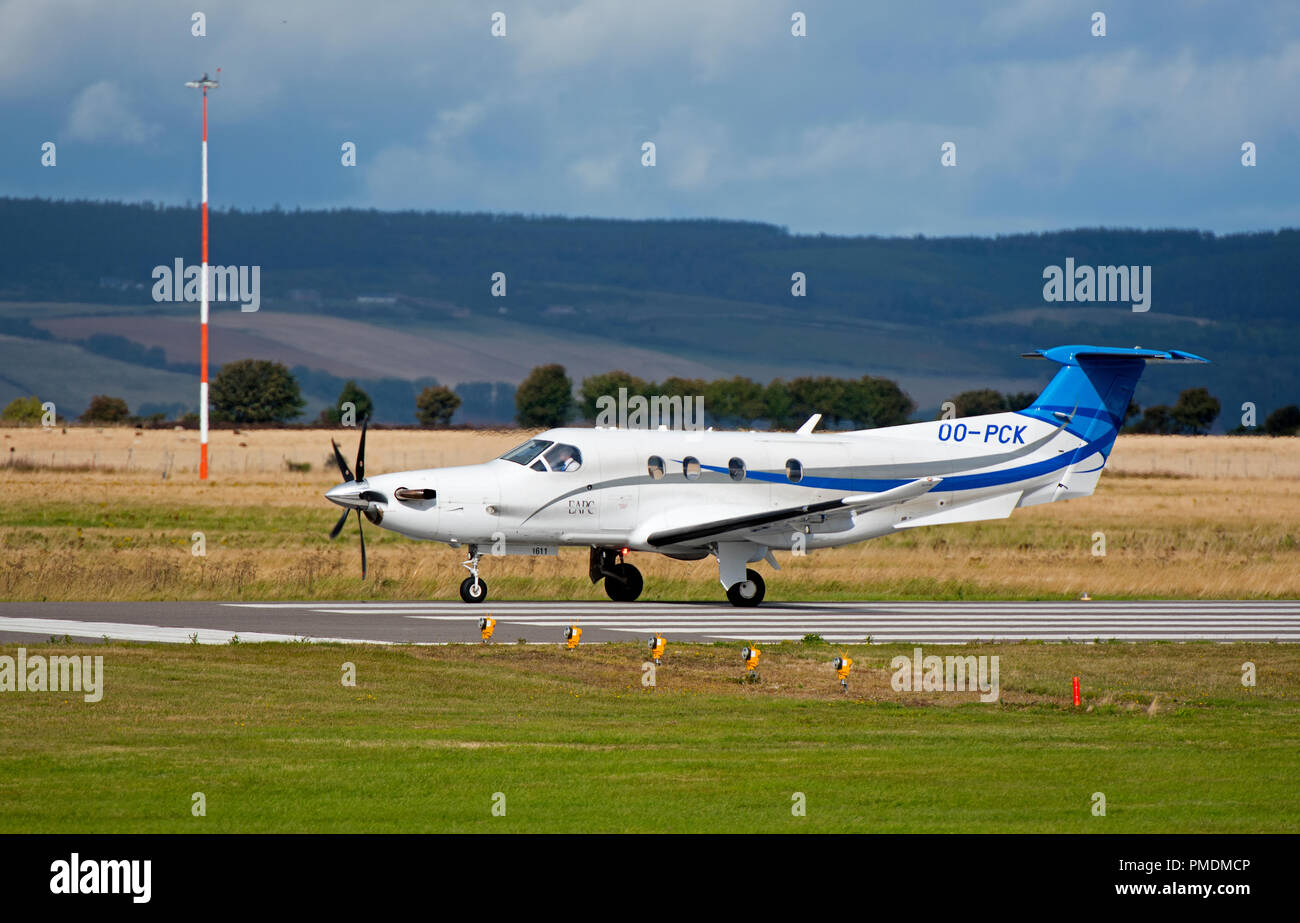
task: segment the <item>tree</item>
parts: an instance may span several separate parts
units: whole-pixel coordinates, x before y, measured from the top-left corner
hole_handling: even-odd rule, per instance
[[[341,390],[335,406],[325,408],[320,414],[320,422],[329,425],[341,425],[343,416],[343,405],[349,401],[356,407],[353,417],[354,422],[359,422],[372,416],[374,406],[371,397],[359,386],[355,380],[349,379],[344,384]]]
[[[108,424],[121,423],[127,421],[130,415],[127,403],[123,399],[104,395],[95,395],[91,400],[87,408],[79,418],[84,423],[103,423]]]
[[[435,427],[444,427],[449,425],[455,412],[461,405],[461,398],[450,388],[440,385],[426,387],[417,397],[415,416],[422,426]]]
[[[297,381],[283,364],[274,361],[247,359],[228,363],[221,368],[212,385],[210,397],[214,421],[240,423],[280,423],[298,416],[305,405]]]
[[[25,398],[16,398],[8,404],[0,415],[0,418],[7,422],[26,423],[40,423],[43,417],[43,410],[42,403],[38,397],[33,395]]]
[[[515,391],[516,420],[523,427],[559,427],[569,420],[574,408],[572,383],[561,364],[550,364],[534,368]]]
[[[1265,420],[1264,429],[1267,434],[1277,436],[1293,436],[1300,433],[1300,406],[1293,404],[1275,409]]]
[[[756,420],[766,416],[763,386],[747,378],[737,376],[730,379],[719,379],[709,383],[704,390],[706,412],[713,422],[749,427]]]
[[[961,417],[976,416],[1003,412],[1006,408],[1006,399],[1001,393],[992,389],[978,389],[963,392],[955,396],[952,400],[956,408],[956,416]]]
[[[794,415],[793,408],[793,401],[788,387],[782,379],[773,379],[764,390],[763,397],[765,413],[771,427],[777,429],[788,428]]]
[[[892,380],[865,375],[860,379],[845,382],[842,398],[836,410],[837,416],[854,424],[860,429],[904,424],[916,408],[911,398]]]
[[[1151,405],[1146,408],[1140,419],[1128,427],[1127,432],[1143,434],[1172,434],[1178,432],[1178,425],[1173,416],[1171,409],[1165,405]]]
[[[1171,414],[1179,432],[1195,435],[1203,435],[1207,433],[1222,409],[1219,400],[1211,395],[1205,387],[1185,389],[1180,394],[1178,400],[1172,409]]]
[[[790,380],[787,386],[791,401],[790,413],[792,419],[801,424],[814,413],[822,413],[826,424],[833,426],[840,421],[839,409],[843,400],[845,391],[845,382],[838,378],[824,377],[801,377]]]
[[[1017,411],[1026,409],[1032,406],[1039,394],[1035,392],[1017,392],[1004,395],[1004,409],[1008,411]]]
[[[596,402],[602,397],[609,396],[617,402],[620,388],[626,388],[628,397],[635,395],[650,396],[652,389],[647,381],[621,370],[616,370],[591,376],[584,379],[579,392],[579,408],[583,419],[596,420],[601,409]],[[617,404],[615,404],[615,415],[617,415]]]
[[[697,396],[704,396],[708,383],[702,379],[689,379],[676,376],[672,376],[657,385],[649,385],[650,389],[656,394],[668,397],[678,396],[687,399],[693,399]]]

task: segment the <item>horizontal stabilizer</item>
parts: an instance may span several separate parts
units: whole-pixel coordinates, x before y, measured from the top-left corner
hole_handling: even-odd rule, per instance
[[[1142,359],[1146,361],[1194,363],[1204,363],[1210,361],[1191,353],[1180,350],[1161,350],[1157,349],[1085,346],[1061,346],[1043,350],[1036,350],[1022,354],[1022,358],[1047,359],[1064,364],[1076,364],[1080,361],[1114,359]]]

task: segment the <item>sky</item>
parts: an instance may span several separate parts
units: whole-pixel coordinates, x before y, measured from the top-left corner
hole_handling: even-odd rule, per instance
[[[1000,3],[855,0],[486,0],[482,2],[279,0],[164,2],[0,0],[0,195],[183,203],[199,201],[200,98],[184,82],[221,67],[221,87],[210,96],[211,203],[214,208],[325,207],[475,211],[631,218],[721,218],[760,221],[811,234],[986,235],[1080,227],[1194,228],[1222,233],[1300,226],[1300,5],[1293,1],[1009,0]],[[192,35],[194,7],[205,13],[206,36]],[[356,144],[356,167],[341,164],[343,143]],[[1241,165],[1244,142],[1255,144],[1257,166]],[[56,166],[40,163],[46,141],[56,143]],[[505,37],[492,36],[493,13],[505,13]],[[794,12],[805,14],[806,36],[791,35]],[[943,143],[955,144],[956,165],[939,162]],[[655,144],[656,165],[642,165],[644,142]],[[1096,11],[1104,12],[1106,36],[1092,35]]]

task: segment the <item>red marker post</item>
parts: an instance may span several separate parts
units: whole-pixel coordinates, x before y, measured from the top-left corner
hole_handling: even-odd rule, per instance
[[[201,297],[200,320],[201,325],[200,348],[200,451],[199,478],[206,481],[208,474],[208,386],[208,359],[209,353],[208,330],[209,302],[208,247],[208,201],[207,98],[208,90],[219,87],[218,81],[210,79],[206,73],[198,80],[186,82],[186,87],[202,89],[202,131],[201,162],[202,184],[201,215]]]
[[[1081,705],[1080,687],[1079,678],[1077,675],[1072,678],[1073,704],[1076,708]]]

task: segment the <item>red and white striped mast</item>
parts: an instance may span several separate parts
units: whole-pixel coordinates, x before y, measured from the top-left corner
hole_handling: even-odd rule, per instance
[[[209,343],[208,336],[209,297],[208,246],[208,201],[207,98],[208,90],[218,88],[218,81],[210,79],[205,72],[199,80],[186,82],[186,87],[202,89],[202,193],[201,214],[202,236],[201,271],[201,339],[200,430],[201,443],[199,477],[206,480],[208,474],[208,429],[209,425],[208,366]]]

